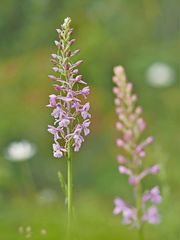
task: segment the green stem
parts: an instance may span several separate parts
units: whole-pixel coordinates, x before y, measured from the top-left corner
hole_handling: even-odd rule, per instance
[[[32,192],[35,193],[36,191],[36,185],[34,180],[32,171],[30,166],[29,161],[25,161],[23,164],[24,164],[24,170],[27,180],[28,183],[29,181],[30,187]]]
[[[72,187],[73,189],[72,180],[72,163],[71,148],[69,144],[68,148],[68,152],[67,167],[68,182],[67,185],[67,198],[68,214],[68,236],[70,237],[71,230],[72,226],[72,208],[73,210],[72,203]]]
[[[139,240],[144,240],[143,227],[142,225],[141,225],[138,231],[139,233]]]
[[[144,240],[143,227],[142,222],[141,224],[142,210],[142,194],[141,183],[139,183],[136,187],[136,205],[138,218],[139,224],[138,234],[139,236],[139,240]]]

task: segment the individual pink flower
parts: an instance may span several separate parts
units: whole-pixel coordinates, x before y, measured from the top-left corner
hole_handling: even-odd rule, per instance
[[[136,211],[135,209],[130,207],[125,201],[120,198],[116,198],[114,201],[115,207],[113,211],[114,216],[115,215],[122,214],[123,220],[123,224],[129,225],[130,224],[134,221],[136,220],[137,216]]]
[[[53,144],[53,154],[55,158],[61,158],[62,157],[64,152],[66,152],[66,149],[62,148],[58,142],[57,142]]]
[[[143,202],[151,201],[153,204],[159,204],[162,200],[162,196],[161,198],[159,187],[157,186],[153,188],[149,191],[146,191],[143,196]]]
[[[119,214],[123,211],[126,206],[125,202],[120,198],[116,198],[114,201],[115,207],[113,211],[113,212],[115,215]]]
[[[92,117],[91,116],[88,111],[89,111],[90,107],[90,105],[91,104],[87,103],[82,107],[81,114],[82,118],[85,119]]]
[[[158,224],[160,221],[160,216],[159,214],[156,206],[153,206],[149,208],[148,209],[144,214],[143,217],[143,221],[146,221],[150,224]]]

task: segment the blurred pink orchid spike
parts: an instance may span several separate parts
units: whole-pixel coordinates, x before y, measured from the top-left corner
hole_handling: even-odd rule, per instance
[[[157,224],[161,220],[156,205],[160,203],[161,201],[160,191],[158,185],[143,193],[142,180],[149,174],[153,175],[157,174],[160,170],[159,164],[156,164],[147,168],[144,167],[144,159],[146,155],[146,149],[153,141],[153,137],[151,136],[142,141],[142,135],[146,128],[146,124],[144,120],[141,116],[142,112],[142,108],[139,106],[135,106],[138,97],[132,93],[133,86],[127,80],[123,66],[118,66],[114,68],[114,75],[112,79],[116,86],[112,89],[115,95],[115,107],[118,118],[116,124],[116,128],[119,134],[118,138],[116,141],[117,147],[120,148],[121,154],[117,156],[118,168],[120,173],[127,175],[129,180],[128,182],[133,188],[135,202],[134,206],[127,203],[120,198],[116,198],[114,202],[115,204],[114,214],[122,214],[123,224],[130,224],[137,228],[139,232],[139,239],[143,240],[143,226],[145,222],[152,224]]]

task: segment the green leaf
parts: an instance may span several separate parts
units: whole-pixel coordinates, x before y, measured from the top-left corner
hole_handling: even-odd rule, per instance
[[[67,184],[65,182],[63,174],[62,175],[61,171],[58,171],[58,176],[60,184],[62,190],[65,195],[65,203],[67,199]]]

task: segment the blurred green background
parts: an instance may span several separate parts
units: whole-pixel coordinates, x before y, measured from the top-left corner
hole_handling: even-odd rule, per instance
[[[179,3],[175,0],[74,0],[2,0],[0,6],[0,151],[0,240],[15,240],[25,239],[21,227],[27,228],[29,225],[32,229],[32,239],[45,239],[52,240],[63,239],[65,230],[66,214],[64,208],[64,196],[60,189],[56,171],[60,170],[65,173],[65,160],[57,160],[52,157],[52,137],[47,131],[47,125],[52,122],[49,110],[45,106],[48,102],[48,96],[53,90],[47,75],[51,73],[50,54],[56,51],[54,41],[57,37],[55,29],[60,25],[65,17],[70,16],[75,30],[74,35],[77,40],[76,47],[81,48],[80,58],[84,60],[81,71],[91,88],[90,102],[92,106],[91,111],[92,117],[91,134],[87,139],[79,153],[74,156],[74,197],[77,219],[77,239],[99,240],[103,239],[114,240],[137,239],[136,232],[121,225],[121,218],[112,216],[113,198],[118,195],[130,200],[132,188],[128,186],[126,177],[118,175],[116,159],[117,150],[115,144],[116,132],[114,127],[115,119],[111,77],[113,65],[122,64],[126,69],[129,80],[133,82],[139,97],[139,103],[144,107],[144,115],[149,127],[147,133],[155,136],[155,142],[149,149],[149,156],[146,161],[157,161],[161,163],[162,169],[161,174],[157,177],[147,179],[144,187],[160,184],[164,199],[160,208],[162,215],[162,223],[157,226],[146,226],[146,240],[162,239],[167,240],[180,240],[179,218],[180,180],[179,174],[180,164],[179,158],[180,154],[180,111],[180,90],[178,81],[178,15]],[[11,162],[7,160],[4,153],[9,144],[25,139],[36,145],[37,152],[31,160],[23,162]],[[175,82],[167,87],[153,87],[146,81],[148,68],[156,62],[165,63],[174,73]],[[43,233],[43,229],[47,229],[47,234]]]

